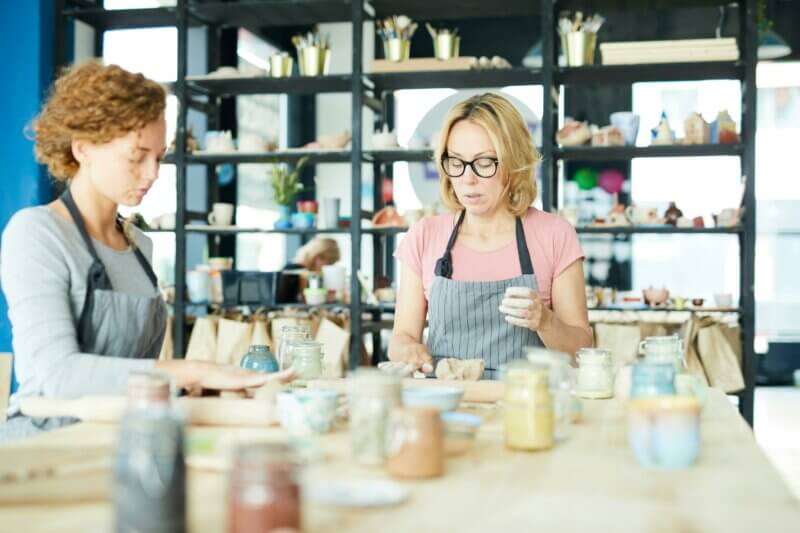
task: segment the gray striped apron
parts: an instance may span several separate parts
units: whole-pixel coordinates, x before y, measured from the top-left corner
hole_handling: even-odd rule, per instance
[[[543,346],[539,336],[533,331],[509,324],[499,310],[506,288],[514,286],[525,286],[537,290],[537,282],[520,217],[516,219],[516,244],[522,275],[510,279],[498,281],[452,281],[452,250],[465,215],[463,210],[450,236],[443,256],[437,260],[428,306],[429,320],[428,349],[434,359],[449,357],[464,359],[482,358],[486,363],[483,379],[497,379],[500,365],[508,361],[525,358],[525,348],[529,346]]]

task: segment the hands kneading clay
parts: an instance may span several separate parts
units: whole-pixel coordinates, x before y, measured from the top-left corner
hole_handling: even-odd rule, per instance
[[[481,379],[485,367],[485,363],[483,359],[468,359],[446,358],[439,361],[436,367],[435,375],[438,379],[472,381],[476,381]]]
[[[435,374],[437,379],[450,380],[477,381],[481,379],[485,367],[485,363],[483,359],[467,359],[463,360],[455,358],[445,358],[440,360],[436,366]],[[391,361],[379,363],[378,368],[383,372],[400,377],[424,377],[424,374],[417,372],[416,366],[412,364],[399,361]]]

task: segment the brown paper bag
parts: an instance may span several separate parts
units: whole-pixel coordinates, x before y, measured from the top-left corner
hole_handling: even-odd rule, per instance
[[[250,345],[267,345],[274,354],[276,349],[273,345],[267,329],[267,324],[265,320],[255,319],[253,322],[253,330]]]
[[[173,328],[174,318],[169,316],[166,324],[165,335],[160,353],[158,359],[161,360],[172,360],[174,356]]]
[[[699,330],[697,337],[697,348],[709,381],[712,386],[728,393],[742,390],[745,386],[740,365],[737,360],[736,354],[722,331],[723,325],[715,323]]]
[[[215,361],[216,357],[217,343],[217,333],[219,317],[211,315],[203,317],[199,317],[195,319],[195,323],[190,336],[185,358],[188,360]]]
[[[324,356],[324,376],[332,378],[343,377],[347,367],[350,332],[340,327],[333,322],[327,319],[322,319],[319,324],[315,340],[323,344]]]
[[[684,325],[684,333],[682,337],[684,344],[684,358],[687,368],[687,372],[701,379],[702,384],[708,385],[708,379],[701,359],[697,347],[697,338],[699,330],[703,327],[703,321],[707,319],[694,316]]]
[[[252,322],[244,322],[223,318],[219,320],[217,332],[217,341],[215,361],[221,364],[230,364],[238,366],[249,348],[252,336],[253,326]]]
[[[640,338],[640,327],[636,324],[595,323],[594,327],[595,337],[595,347],[611,350],[615,369],[618,369],[632,362],[637,357]]]

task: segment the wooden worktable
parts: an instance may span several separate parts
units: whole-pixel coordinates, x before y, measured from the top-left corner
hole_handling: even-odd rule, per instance
[[[494,407],[474,407],[486,416],[475,448],[469,455],[448,459],[446,476],[429,482],[400,482],[411,490],[411,499],[397,507],[368,510],[346,510],[307,504],[304,508],[305,531],[367,532],[386,531],[420,532],[465,531],[615,532],[702,533],[800,532],[800,506],[756,444],[751,431],[724,395],[712,390],[702,416],[703,447],[697,464],[688,470],[672,472],[645,471],[637,466],[627,446],[624,406],[615,400],[584,401],[584,420],[573,427],[570,438],[547,453],[509,452],[503,445],[502,425]],[[110,504],[104,502],[0,506],[0,532],[111,532],[113,520]],[[58,449],[98,447],[112,453],[115,426],[80,424],[0,448],[0,465],[24,453],[42,456]],[[192,468],[189,475],[190,531],[225,532],[226,474]],[[382,470],[355,466],[349,459],[348,433],[342,431],[319,438],[326,459],[307,469],[307,476],[317,479],[387,477]],[[190,430],[191,441],[214,441],[219,450],[240,439],[285,439],[280,428],[243,430],[200,428]],[[84,481],[76,475],[69,483],[100,483],[104,476],[87,475]]]

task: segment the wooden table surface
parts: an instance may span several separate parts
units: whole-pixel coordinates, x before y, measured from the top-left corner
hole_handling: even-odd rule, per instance
[[[800,533],[800,506],[756,443],[750,429],[724,395],[712,390],[703,412],[701,456],[694,467],[681,471],[665,472],[644,470],[637,466],[627,445],[624,406],[616,400],[584,401],[584,420],[573,426],[570,438],[550,451],[535,453],[511,452],[504,447],[501,420],[494,406],[472,406],[486,418],[474,450],[467,455],[448,459],[446,475],[438,480],[399,482],[409,488],[411,496],[404,504],[392,508],[351,510],[305,503],[303,520],[305,531],[367,532],[388,531],[420,532],[465,531],[615,532],[692,533],[699,532]],[[0,505],[0,531],[7,533],[112,531],[113,515],[108,501],[90,503],[42,503],[23,505]],[[0,466],[40,457],[57,457],[59,453],[75,453],[76,449],[99,450],[111,455],[116,428],[109,425],[79,424],[0,448]],[[225,532],[227,484],[225,473],[192,467],[189,474],[190,531]],[[348,434],[343,430],[318,438],[324,458],[306,469],[308,479],[388,478],[382,469],[355,466],[349,458]],[[206,442],[221,451],[242,440],[282,440],[286,438],[279,428],[241,429],[191,428],[189,437],[192,443]],[[61,495],[71,492],[70,486],[93,487],[103,493],[109,475],[95,473],[42,483],[61,484],[49,489]],[[218,455],[211,455],[207,459],[208,467],[219,467]],[[192,454],[192,464],[199,464],[205,456]]]

